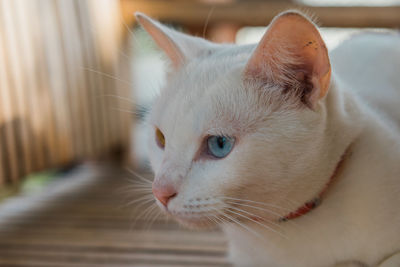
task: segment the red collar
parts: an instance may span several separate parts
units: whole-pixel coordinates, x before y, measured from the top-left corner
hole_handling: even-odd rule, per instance
[[[287,215],[279,219],[279,221],[286,221],[297,218],[308,213],[312,210],[316,208],[321,202],[323,197],[326,193],[328,189],[332,184],[336,177],[337,177],[338,171],[342,165],[343,162],[345,157],[348,153],[349,148],[347,148],[344,154],[343,154],[334,171],[327,183],[316,197],[306,203],[295,211],[291,212]]]

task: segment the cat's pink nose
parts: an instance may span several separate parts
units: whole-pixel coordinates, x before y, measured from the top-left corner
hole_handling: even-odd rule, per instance
[[[166,207],[167,207],[168,201],[177,195],[177,194],[176,190],[172,187],[168,186],[155,186],[155,184],[153,184],[152,191],[153,191],[153,195]]]

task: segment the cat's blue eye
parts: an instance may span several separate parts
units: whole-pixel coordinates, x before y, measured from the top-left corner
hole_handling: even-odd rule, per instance
[[[208,153],[217,158],[223,158],[227,156],[231,151],[234,145],[234,143],[235,139],[230,137],[220,136],[209,136],[207,140]]]

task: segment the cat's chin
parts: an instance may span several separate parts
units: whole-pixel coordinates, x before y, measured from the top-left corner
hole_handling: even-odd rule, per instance
[[[167,212],[168,216],[172,218],[176,221],[181,225],[187,228],[192,229],[213,229],[217,227],[219,225],[215,223],[217,222],[212,221],[206,216],[194,216],[186,215],[176,214],[169,212]]]
[[[205,229],[212,229],[217,228],[218,225],[214,222],[211,221],[206,218],[180,218],[174,217],[175,220],[181,225],[187,228],[192,229],[198,230]]]

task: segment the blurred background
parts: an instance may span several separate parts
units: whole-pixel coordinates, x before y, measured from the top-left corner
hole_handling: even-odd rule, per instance
[[[153,202],[149,190],[152,178],[146,154],[147,131],[143,121],[153,99],[165,82],[166,58],[149,37],[135,22],[133,12],[140,11],[159,20],[180,31],[214,41],[244,44],[258,42],[273,16],[287,9],[296,8],[314,17],[330,50],[353,34],[362,30],[385,31],[400,28],[400,0],[148,0],[0,0],[0,266],[229,266],[226,260],[226,242],[220,230],[197,232],[188,231],[169,221],[164,221]]]

